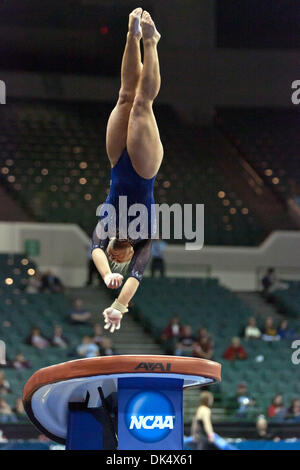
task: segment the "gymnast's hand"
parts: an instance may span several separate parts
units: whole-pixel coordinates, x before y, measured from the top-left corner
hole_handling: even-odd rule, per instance
[[[104,329],[108,329],[112,334],[115,330],[119,330],[121,325],[122,316],[123,316],[121,312],[114,308],[110,307],[105,309],[103,313],[105,324]]]
[[[106,274],[104,278],[104,281],[107,287],[113,289],[118,289],[121,285],[123,281],[124,277],[121,274],[117,273],[109,273],[111,274]]]

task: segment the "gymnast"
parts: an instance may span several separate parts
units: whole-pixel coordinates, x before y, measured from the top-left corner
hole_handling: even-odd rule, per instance
[[[106,308],[103,313],[106,328],[112,333],[120,328],[123,315],[128,311],[128,304],[136,292],[151,254],[151,245],[156,226],[155,217],[151,217],[151,209],[154,204],[153,189],[155,179],[163,159],[163,148],[152,105],[159,91],[161,82],[157,46],[160,36],[149,13],[137,7],[129,16],[129,25],[125,49],[122,60],[121,73],[121,86],[117,103],[108,120],[106,136],[106,148],[111,167],[111,178],[110,191],[105,203],[119,208],[119,196],[127,196],[128,208],[136,203],[143,204],[148,211],[147,237],[123,238],[119,235],[119,220],[120,214],[116,214],[116,232],[105,237],[99,237],[99,224],[104,223],[101,217],[93,234],[92,257],[96,267],[108,288],[117,289],[121,287],[124,277],[120,272],[112,272],[110,264],[114,265],[113,271],[120,271],[122,266],[127,263],[128,276],[117,298],[110,307]],[[143,39],[144,60],[141,64],[140,39]],[[127,224],[131,218],[126,216]]]

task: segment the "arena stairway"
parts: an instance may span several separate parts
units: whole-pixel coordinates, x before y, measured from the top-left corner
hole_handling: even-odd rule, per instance
[[[151,335],[145,332],[142,325],[133,319],[129,311],[122,323],[121,331],[116,331],[112,336],[113,343],[119,354],[164,354],[163,350],[154,340]],[[84,307],[88,309],[92,315],[92,319],[93,323],[99,323],[104,324],[102,314],[103,310],[109,306],[112,302],[111,292],[108,292],[106,288],[101,286],[102,287],[69,288],[67,291],[68,296],[72,299],[78,298],[82,299]]]
[[[278,312],[275,306],[266,302],[264,298],[260,294],[259,292],[240,292],[236,294],[251,310],[258,320],[262,322],[269,316],[273,318],[275,322],[280,322],[284,318]]]
[[[0,183],[0,221],[12,222],[16,221],[21,222],[28,222],[32,221],[32,220],[25,210],[21,206],[21,205],[14,200]]]
[[[270,187],[263,181],[249,162],[247,162],[244,154],[222,132],[222,130],[216,127],[210,129],[210,146],[217,159],[218,163],[224,174],[232,183],[235,189],[244,202],[260,221],[267,233],[276,230],[295,230],[297,227],[287,212],[286,207]]]

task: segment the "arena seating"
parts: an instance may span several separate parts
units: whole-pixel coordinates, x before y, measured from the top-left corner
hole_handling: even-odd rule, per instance
[[[254,418],[260,412],[265,412],[274,394],[281,392],[287,402],[300,394],[299,384],[293,380],[295,368],[291,361],[291,346],[285,342],[268,343],[261,341],[242,341],[249,357],[246,361],[229,362],[223,359],[222,355],[233,336],[240,336],[249,317],[252,313],[235,294],[223,287],[214,279],[145,279],[143,281],[143,289],[137,292],[132,313],[159,342],[163,330],[172,315],[178,314],[183,324],[190,324],[195,332],[200,327],[205,327],[212,336],[215,344],[213,359],[221,362],[223,366],[223,378],[221,386],[213,386],[217,405],[227,410],[228,419],[237,419],[230,408],[230,399],[235,393],[237,384],[242,380],[246,381],[249,393],[256,399],[257,405],[247,419]],[[12,392],[4,396],[11,406],[21,394],[24,383],[34,370],[46,366],[74,358],[75,347],[79,344],[83,335],[91,333],[91,326],[73,327],[68,320],[68,312],[70,308],[70,302],[64,294],[28,294],[24,290],[28,277],[28,269],[36,268],[24,255],[0,255],[1,284],[0,299],[0,338],[6,341],[8,358],[12,360],[19,351],[32,363],[32,369],[20,370],[5,368],[5,375],[11,384]],[[25,342],[32,327],[38,326],[44,336],[51,338],[55,324],[61,325],[65,336],[69,339],[70,343],[67,349],[52,347],[42,350],[37,350]],[[185,422],[190,422],[198,401],[198,392],[185,392]],[[4,282],[8,277],[14,280],[13,284],[8,285]],[[263,356],[264,360],[257,360],[257,356]],[[266,390],[265,383],[270,385]]]
[[[96,223],[96,208],[105,200],[109,187],[109,165],[105,149],[105,134],[106,122],[113,105],[90,105],[27,103],[12,103],[0,109],[0,161],[1,167],[0,180],[5,187],[30,214],[35,220],[51,222],[67,222],[79,224],[90,234]],[[156,182],[155,196],[158,203],[205,203],[205,244],[216,245],[256,245],[265,238],[263,222],[245,206],[234,186],[224,175],[216,157],[203,145],[199,132],[183,124],[169,108],[161,105],[155,108],[165,152],[165,158]]]
[[[62,294],[28,294],[24,289],[29,278],[28,269],[32,275],[36,267],[25,255],[11,255],[0,254],[0,339],[5,340],[7,360],[13,360],[18,353],[23,353],[32,365],[32,369],[18,370],[4,367],[5,377],[10,383],[12,392],[4,396],[9,405],[14,405],[16,398],[21,396],[23,387],[25,382],[33,372],[39,368],[69,360],[74,349],[80,342],[83,335],[92,332],[91,327],[81,326],[79,330],[75,328],[68,321],[68,312],[71,308],[68,298]],[[64,335],[71,341],[68,349],[52,347],[43,350],[39,350],[25,343],[32,327],[38,327],[44,336],[51,339],[56,324],[63,326]]]
[[[300,115],[298,110],[254,109],[221,109],[218,114],[216,121],[220,127],[227,136],[239,149],[247,161],[254,166],[256,170],[266,183],[272,187],[280,195],[285,198],[299,194],[300,188],[300,179],[299,150],[296,136],[299,134]]]
[[[293,380],[296,366],[292,364],[291,359],[292,350],[288,341],[266,342],[259,340],[241,341],[248,354],[248,360],[230,362],[221,357],[234,336],[241,336],[244,328],[252,312],[235,294],[222,286],[214,279],[143,279],[143,291],[138,291],[135,298],[134,314],[155,337],[160,340],[162,332],[172,315],[177,314],[184,325],[189,324],[195,333],[199,327],[205,327],[212,336],[215,344],[213,359],[222,363],[223,375],[221,386],[215,390],[220,406],[224,407],[230,416],[232,412],[229,398],[235,395],[237,384],[242,381],[246,381],[248,392],[256,401],[256,405],[253,409],[253,417],[260,413],[266,413],[266,409],[275,394],[282,393],[286,403],[290,403],[291,399],[299,396],[300,390],[299,384]],[[290,320],[290,324],[297,332],[298,323]],[[197,396],[195,396],[193,406],[197,405]],[[235,415],[231,419],[237,419]],[[264,326],[259,324],[260,328]]]
[[[283,313],[288,317],[295,317],[300,319],[300,281],[284,281],[289,283],[289,290],[277,290],[273,292],[272,296],[279,310]]]

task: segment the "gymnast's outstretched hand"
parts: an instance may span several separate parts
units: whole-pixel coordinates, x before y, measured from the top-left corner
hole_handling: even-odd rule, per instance
[[[121,325],[122,316],[123,316],[121,312],[113,307],[110,307],[105,309],[103,313],[104,319],[105,324],[104,329],[108,329],[112,334],[115,330],[119,330]]]
[[[114,289],[118,289],[121,285],[123,281],[124,277],[121,274],[117,273],[112,273],[105,275],[104,280],[105,283],[108,288]]]

